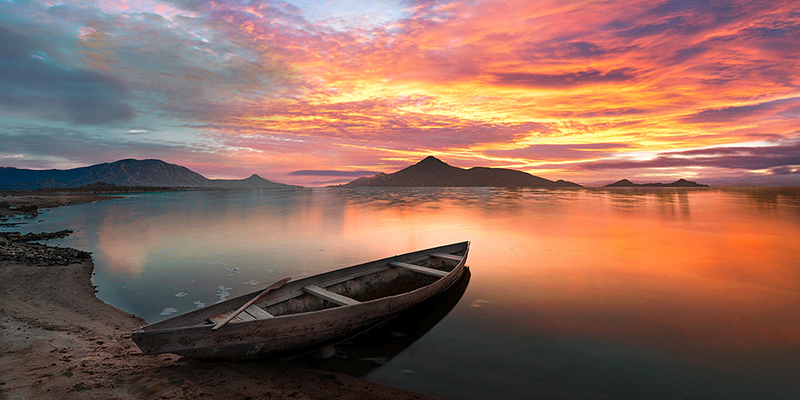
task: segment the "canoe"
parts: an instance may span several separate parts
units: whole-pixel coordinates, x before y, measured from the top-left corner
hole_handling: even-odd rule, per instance
[[[245,358],[286,353],[317,346],[353,336],[405,311],[445,291],[457,282],[464,272],[470,242],[462,242],[399,255],[340,269],[290,282],[266,294],[260,290],[139,328],[133,332],[132,339],[144,354],[172,353],[194,358]],[[233,312],[260,296],[263,295],[224,326],[212,329]]]

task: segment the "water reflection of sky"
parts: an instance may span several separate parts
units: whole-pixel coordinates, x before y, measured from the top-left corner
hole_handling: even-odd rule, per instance
[[[152,194],[55,210],[24,228],[32,230],[74,228],[80,230],[59,243],[94,251],[100,298],[154,322],[178,312],[258,289],[282,277],[310,274],[435,245],[471,239],[471,282],[462,299],[447,317],[407,349],[367,375],[369,379],[445,397],[486,398],[526,398],[533,393],[543,398],[800,398],[800,197],[795,189],[734,190],[557,190],[471,188],[373,189],[350,190],[331,188],[282,191],[185,192]]]

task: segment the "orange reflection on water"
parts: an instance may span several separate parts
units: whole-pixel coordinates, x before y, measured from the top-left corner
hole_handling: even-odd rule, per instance
[[[662,197],[663,193],[632,195],[601,192],[587,195],[582,201],[564,202],[561,208],[544,213],[534,212],[492,217],[492,223],[506,234],[499,236],[492,232],[475,238],[470,263],[473,267],[472,293],[488,301],[493,307],[481,307],[482,317],[498,319],[497,329],[517,329],[549,335],[596,339],[662,349],[679,358],[688,358],[720,368],[758,364],[782,377],[797,373],[800,353],[800,227],[797,207],[784,205],[783,214],[766,218],[760,211],[725,193],[706,191]]]
[[[607,191],[576,190],[559,191],[484,189],[423,189],[357,190],[316,189],[300,191],[201,193],[160,202],[158,211],[125,210],[121,205],[103,222],[98,245],[112,273],[138,273],[160,269],[159,252],[170,248],[169,257],[186,260],[187,273],[213,255],[260,256],[247,265],[241,257],[237,263],[257,272],[261,268],[277,269],[285,276],[314,273],[419,249],[464,240],[472,241],[469,263],[473,276],[462,303],[481,305],[470,310],[479,329],[543,337],[565,337],[625,344],[722,370],[759,370],[763,379],[784,379],[800,372],[800,203],[798,194],[765,196],[715,190]],[[206,286],[215,287],[227,277],[209,275]],[[245,273],[235,278],[238,283],[254,278]]]

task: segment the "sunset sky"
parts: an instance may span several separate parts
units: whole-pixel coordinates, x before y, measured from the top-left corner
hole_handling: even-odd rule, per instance
[[[800,2],[723,0],[567,1],[356,1],[124,0],[46,1],[0,0],[0,166],[27,168],[71,168],[127,158],[156,158],[188,167],[210,178],[244,178],[254,173],[273,181],[310,186],[340,183],[382,171],[393,172],[431,155],[458,167],[486,166],[519,169],[551,180],[566,179],[585,185],[599,185],[625,178],[638,182],[672,182],[680,177],[716,185],[800,185]]]

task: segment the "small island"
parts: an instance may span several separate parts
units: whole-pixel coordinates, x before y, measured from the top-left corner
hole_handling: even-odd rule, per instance
[[[623,179],[614,183],[603,186],[603,188],[679,188],[700,188],[709,187],[709,185],[701,184],[693,181],[689,181],[684,179],[680,179],[674,182],[665,184],[663,183],[652,183],[636,184],[627,179]]]

